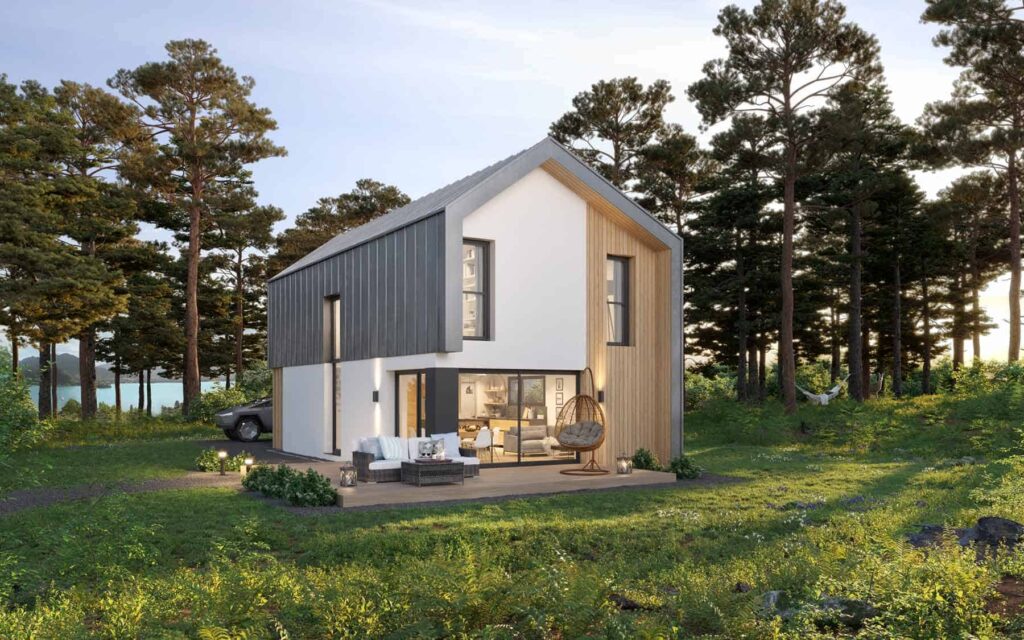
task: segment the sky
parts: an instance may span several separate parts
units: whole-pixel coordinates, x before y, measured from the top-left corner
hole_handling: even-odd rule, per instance
[[[213,43],[226,63],[257,81],[252,100],[271,110],[280,127],[271,137],[289,150],[287,157],[265,160],[253,166],[260,203],[282,206],[287,215],[279,231],[321,197],[344,193],[364,176],[393,184],[415,198],[535,143],[545,136],[550,123],[570,108],[572,97],[598,80],[633,75],[645,83],[664,78],[672,84],[677,100],[667,109],[666,118],[697,134],[701,119],[685,97],[685,88],[700,77],[704,61],[724,54],[723,42],[712,33],[722,0],[665,0],[568,2],[529,0],[517,2],[478,0],[472,2],[376,0],[295,1],[177,0],[173,2],[6,0],[0,4],[0,70],[12,81],[35,79],[51,87],[64,78],[102,86],[117,70],[164,59],[163,44],[172,39],[201,38]],[[919,23],[924,0],[856,0],[847,3],[849,18],[877,36],[896,111],[906,122],[914,122],[927,102],[947,98],[957,71],[942,64],[943,52],[930,43],[937,27]],[[985,294],[998,323],[1006,316],[1005,281]],[[920,175],[919,184],[931,195],[950,182],[951,172]],[[983,345],[984,357],[1002,357],[1006,338],[993,334]],[[165,237],[158,230],[144,229],[143,238]],[[749,8],[756,3],[744,0],[735,3]],[[76,350],[72,343],[59,351]]]

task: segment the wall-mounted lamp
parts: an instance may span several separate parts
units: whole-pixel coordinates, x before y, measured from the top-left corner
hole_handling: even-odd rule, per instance
[[[379,390],[374,390],[372,393],[372,400],[375,404],[379,402]]]
[[[598,390],[597,394],[597,398],[598,402],[603,403],[605,400],[605,395],[604,390]]]

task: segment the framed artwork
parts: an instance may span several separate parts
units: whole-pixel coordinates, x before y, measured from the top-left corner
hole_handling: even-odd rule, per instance
[[[559,392],[560,393],[556,393],[556,405],[560,407],[564,404],[563,393]]]
[[[563,391],[563,388],[564,382],[563,378],[559,377],[560,378],[556,378],[555,383],[556,391]]]

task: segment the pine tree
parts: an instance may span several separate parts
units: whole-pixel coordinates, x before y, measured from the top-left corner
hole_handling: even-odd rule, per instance
[[[796,185],[808,161],[808,149],[816,139],[808,111],[820,105],[843,83],[854,80],[867,84],[881,73],[876,39],[846,20],[845,8],[834,0],[762,0],[751,12],[731,4],[720,12],[715,34],[724,38],[728,47],[728,56],[704,64],[704,78],[690,86],[688,94],[695,102],[706,124],[711,125],[740,113],[759,113],[764,115],[773,135],[776,161],[774,171],[783,183],[782,250],[780,274],[781,318],[779,342],[780,382],[787,412],[796,411],[794,326],[795,312],[793,280],[797,215]]]
[[[269,109],[257,107],[250,99],[255,82],[249,76],[239,76],[218,57],[215,48],[201,40],[179,40],[166,44],[169,61],[147,63],[133,70],[121,69],[110,81],[110,85],[140,109],[153,137],[148,155],[140,153],[135,161],[121,172],[138,183],[146,183],[164,201],[187,215],[188,242],[186,250],[187,270],[184,306],[185,348],[183,374],[183,405],[187,412],[200,394],[200,364],[199,357],[200,321],[198,305],[202,232],[206,223],[207,195],[216,183],[240,179],[246,165],[271,157],[285,155],[285,149],[273,144],[266,135],[277,128]]]

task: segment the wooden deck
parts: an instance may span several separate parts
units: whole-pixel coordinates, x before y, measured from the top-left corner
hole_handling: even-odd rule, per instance
[[[383,483],[359,483],[356,488],[339,488],[345,508],[365,508],[470,501],[487,501],[574,492],[636,487],[650,487],[675,485],[676,477],[670,473],[636,470],[630,475],[618,475],[613,472],[606,475],[587,477],[562,475],[560,470],[580,465],[538,465],[534,466],[482,468],[478,478],[466,478],[464,484],[441,485],[418,487],[397,482]],[[312,468],[329,478],[336,487],[340,474],[337,462],[291,463],[294,468],[301,470]]]

